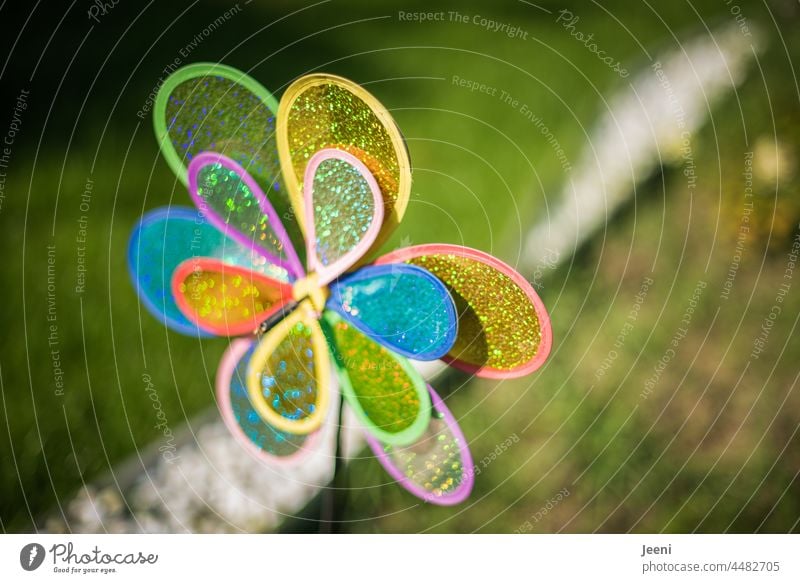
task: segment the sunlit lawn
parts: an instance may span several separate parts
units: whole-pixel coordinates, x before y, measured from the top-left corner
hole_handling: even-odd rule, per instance
[[[732,515],[773,463],[792,426],[782,417],[759,445],[766,422],[758,411],[774,411],[794,378],[783,364],[772,374],[773,354],[753,364],[741,384],[730,372],[746,356],[754,329],[772,302],[783,255],[771,254],[762,270],[755,258],[739,272],[742,298],[728,302],[715,318],[714,303],[730,253],[729,224],[723,225],[710,271],[703,274],[718,197],[716,151],[705,156],[710,171],[692,202],[675,193],[677,177],[666,175],[667,238],[660,244],[650,236],[662,227],[661,183],[653,183],[632,211],[612,222],[604,239],[581,250],[573,268],[554,272],[541,292],[552,313],[558,348],[546,370],[528,379],[505,383],[473,382],[454,390],[448,402],[465,429],[478,462],[513,434],[520,441],[480,472],[473,501],[455,511],[414,506],[416,501],[396,487],[373,488],[385,479],[375,460],[354,462],[347,476],[354,491],[349,513],[355,531],[516,530],[564,487],[571,494],[535,526],[535,530],[694,529],[749,528],[792,479],[785,468],[798,466],[783,457],[739,517]],[[17,163],[8,181],[2,243],[8,257],[2,275],[11,309],[3,310],[2,396],[9,432],[0,439],[0,515],[4,530],[24,530],[81,486],[159,437],[142,375],[149,374],[173,427],[213,405],[213,377],[226,340],[197,340],[168,332],[142,309],[129,283],[125,259],[128,234],[143,210],[170,203],[186,205],[189,201],[161,159],[147,121],[128,144],[148,81],[143,78],[142,87],[126,96],[102,142],[91,178],[94,184],[88,226],[86,291],[75,293],[79,202],[105,119],[88,117],[83,123],[92,127],[64,158],[64,143],[45,143],[34,162],[33,147],[15,152]],[[363,81],[393,112],[409,144],[414,169],[413,199],[405,220],[386,248],[435,241],[478,246],[516,265],[523,234],[547,204],[555,204],[565,175],[552,149],[519,112],[496,97],[454,85],[454,74],[511,93],[545,120],[574,164],[607,97],[621,81],[545,15],[531,18],[531,9],[522,4],[496,16],[525,23],[531,38],[525,42],[463,25],[409,25],[389,19],[335,29],[294,46],[252,71],[268,87],[279,85],[325,61],[317,52],[324,47],[332,63],[321,68]],[[638,392],[672,335],[693,287],[700,277],[709,282],[705,299],[673,366],[663,375],[652,398],[642,402]],[[632,298],[655,260],[654,284],[624,350],[600,382],[593,375],[629,311]],[[583,13],[582,24],[635,69],[645,63],[635,39],[619,33],[609,16],[597,9]],[[55,396],[48,339],[47,244],[56,246],[55,274],[58,348],[66,383],[64,397]],[[636,34],[654,51],[670,41],[670,32],[655,18],[642,19]],[[786,530],[799,509],[797,492],[785,495],[765,527]],[[775,351],[790,337],[787,354],[798,349],[786,317],[769,340]],[[739,172],[741,148],[733,145],[723,153],[723,174]],[[294,20],[280,33],[290,40],[320,26]],[[225,62],[245,68],[258,59],[247,46]],[[757,80],[748,85],[745,106],[757,107],[761,96]],[[746,320],[739,329],[741,303],[757,280]],[[669,22],[690,25],[697,17],[674,9]],[[699,521],[731,479],[734,483],[704,523]],[[221,58],[206,44],[197,59]],[[392,9],[364,9],[371,15],[395,14]],[[797,410],[797,399],[791,395],[783,410]],[[56,192],[59,196],[56,225],[52,233]],[[745,461],[753,471],[734,476]]]

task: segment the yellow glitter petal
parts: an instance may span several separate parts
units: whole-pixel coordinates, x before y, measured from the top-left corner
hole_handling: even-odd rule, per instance
[[[385,241],[401,220],[409,201],[411,178],[410,163],[403,139],[392,117],[376,98],[354,82],[334,75],[314,74],[301,77],[288,88],[280,102],[277,120],[277,141],[282,173],[299,223],[304,228],[304,209],[302,191],[303,177],[307,163],[314,153],[324,148],[336,148],[346,151],[360,159],[374,175],[383,195],[385,212],[382,228],[371,249],[376,249]]]
[[[299,435],[305,435],[319,428],[327,413],[329,402],[330,363],[326,341],[312,305],[308,300],[303,300],[295,311],[281,321],[260,340],[247,367],[246,382],[249,397],[254,409],[265,422],[280,430]]]
[[[342,393],[360,420],[373,435],[385,443],[404,445],[415,441],[425,429],[430,421],[430,397],[423,379],[405,358],[392,352],[371,340],[335,313],[325,312],[325,331],[334,350],[338,367]]]
[[[453,348],[444,359],[454,366],[480,376],[491,378],[511,378],[526,375],[540,367],[549,355],[552,345],[552,330],[546,308],[532,286],[515,269],[486,253],[462,246],[443,244],[427,244],[400,249],[377,259],[374,264],[381,265],[403,262],[414,264],[425,268],[439,278],[448,288],[454,301],[459,320],[457,338]]]
[[[471,259],[455,255],[430,255],[411,259],[410,263],[426,268],[439,278],[450,288],[459,318],[457,339],[449,353],[452,357],[476,366],[484,366],[505,370],[511,370],[531,360],[537,352],[541,339],[540,323],[535,308],[523,291],[511,278],[488,265]]]
[[[220,261],[202,258],[187,260],[175,269],[173,286],[176,302],[186,317],[208,331],[221,335],[239,335],[251,332],[276,309],[291,298],[291,287],[286,284],[244,268],[224,264]]]

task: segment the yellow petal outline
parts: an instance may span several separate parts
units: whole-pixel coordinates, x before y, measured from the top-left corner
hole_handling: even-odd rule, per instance
[[[288,124],[289,114],[296,100],[307,90],[322,85],[335,85],[351,93],[366,104],[388,133],[397,158],[399,181],[396,200],[392,201],[388,194],[382,191],[385,209],[383,223],[377,238],[365,256],[381,246],[401,221],[409,202],[411,185],[411,169],[409,157],[405,142],[394,119],[385,107],[371,94],[358,84],[345,78],[329,74],[310,74],[295,80],[287,89],[280,100],[276,123],[277,145],[282,175],[299,225],[304,234],[306,233],[304,205],[302,187],[304,173],[308,160],[297,174],[294,167],[289,144]],[[368,154],[364,152],[364,156],[355,155],[368,165]],[[328,144],[322,147],[337,148],[350,151],[336,144]]]
[[[248,393],[253,407],[262,419],[279,430],[301,435],[308,434],[318,429],[326,417],[329,401],[331,370],[327,343],[319,322],[319,317],[308,300],[303,300],[296,309],[262,337],[255,349],[246,372],[246,382]],[[310,328],[311,332],[310,338],[313,351],[314,374],[317,387],[317,396],[314,412],[300,420],[292,420],[281,415],[268,405],[261,391],[260,376],[267,361],[279,345],[285,338],[292,327],[301,322]]]

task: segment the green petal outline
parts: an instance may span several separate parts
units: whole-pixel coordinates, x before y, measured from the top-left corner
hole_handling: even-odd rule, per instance
[[[160,149],[169,165],[184,185],[188,187],[188,172],[182,158],[174,148],[168,134],[165,112],[169,96],[174,88],[186,81],[200,77],[209,76],[222,77],[240,85],[255,95],[261,100],[274,116],[277,116],[278,102],[272,94],[257,81],[242,71],[226,65],[215,63],[193,63],[177,70],[168,77],[159,89],[156,97],[153,114],[153,120],[155,133]]]
[[[427,428],[430,422],[432,405],[426,382],[419,373],[406,358],[384,347],[380,347],[399,364],[411,381],[419,399],[420,406],[418,416],[411,425],[402,431],[393,433],[383,430],[370,420],[364,411],[353,388],[336,343],[333,327],[339,322],[346,321],[336,313],[330,310],[325,310],[320,321],[327,340],[332,357],[336,366],[342,394],[352,408],[357,418],[374,437],[385,444],[395,446],[405,446],[410,445],[420,438]],[[356,329],[357,333],[362,334]]]

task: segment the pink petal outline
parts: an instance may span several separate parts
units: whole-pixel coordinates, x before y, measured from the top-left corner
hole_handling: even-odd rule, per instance
[[[309,435],[297,452],[286,456],[277,456],[264,451],[249,439],[236,420],[232,408],[230,398],[230,381],[234,373],[237,364],[247,351],[255,340],[250,338],[237,338],[232,341],[220,361],[217,372],[216,383],[217,403],[225,425],[234,438],[256,459],[279,465],[294,465],[303,460],[316,449],[321,435],[321,429]]]
[[[462,246],[447,244],[422,244],[393,251],[377,259],[374,264],[383,264],[404,262],[417,257],[428,255],[454,255],[474,260],[486,264],[511,278],[523,291],[533,304],[540,324],[541,340],[535,356],[529,361],[511,370],[504,370],[471,364],[449,356],[442,357],[443,361],[457,368],[480,377],[498,379],[506,379],[524,376],[538,369],[548,357],[552,347],[552,330],[550,318],[542,301],[529,282],[513,268],[500,260],[482,251]]]
[[[305,274],[303,267],[280,219],[263,191],[252,176],[238,163],[225,155],[214,152],[203,152],[194,157],[188,167],[189,193],[192,200],[202,215],[207,217],[216,228],[242,245],[253,250],[266,258],[272,263],[286,269],[294,279],[302,278]],[[283,246],[286,257],[285,261],[275,255],[224,221],[217,211],[210,207],[198,193],[198,185],[197,180],[200,168],[217,162],[224,167],[237,173],[256,199],[262,212],[267,216],[270,228]]]
[[[459,449],[462,460],[463,476],[461,484],[454,492],[446,495],[438,496],[426,490],[404,474],[391,460],[382,443],[366,432],[366,440],[380,463],[391,477],[412,494],[425,501],[436,505],[447,506],[458,504],[470,496],[474,483],[474,463],[465,437],[460,427],[450,411],[432,387],[428,384],[427,386],[434,409],[442,413],[447,427],[459,441]],[[427,439],[435,439],[434,436]]]
[[[365,255],[377,237],[383,223],[384,210],[382,194],[374,177],[367,167],[356,157],[347,152],[333,148],[326,148],[315,153],[309,161],[305,170],[303,186],[305,213],[307,259],[308,271],[317,273],[319,277],[319,285],[325,285],[343,273]],[[314,222],[313,179],[319,165],[325,160],[334,158],[344,161],[355,167],[367,182],[373,195],[374,207],[374,212],[370,226],[364,236],[355,247],[329,266],[324,266],[319,262],[316,252],[316,236]]]

